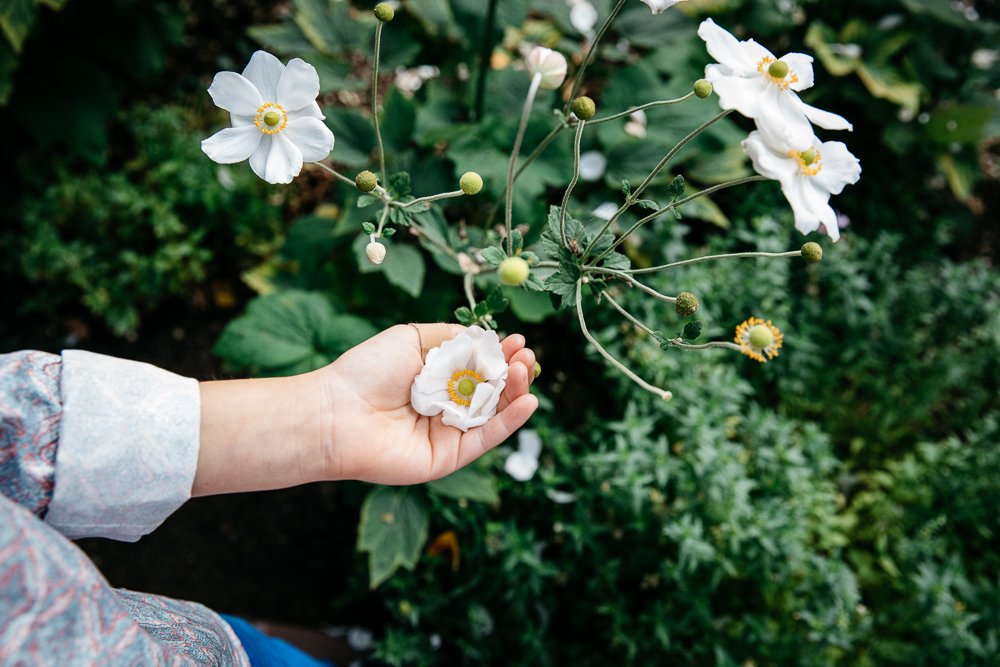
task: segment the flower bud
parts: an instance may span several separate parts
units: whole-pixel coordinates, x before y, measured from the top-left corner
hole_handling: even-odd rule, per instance
[[[394,16],[394,8],[387,2],[380,2],[374,9],[374,14],[378,20],[384,23],[387,23],[393,20]]]
[[[687,317],[693,315],[697,310],[699,306],[698,298],[692,293],[686,291],[679,293],[674,304],[676,313],[683,317]]]
[[[529,74],[533,77],[537,74],[541,75],[540,88],[553,90],[559,88],[563,83],[566,77],[568,65],[564,56],[556,51],[540,46],[536,46],[530,51],[525,59],[525,65]]]
[[[536,361],[534,365],[533,373],[533,377],[536,379],[541,375],[542,369],[540,364]]]
[[[590,97],[582,96],[575,99],[571,105],[571,109],[576,116],[582,120],[589,120],[596,114],[596,104]]]
[[[516,257],[509,257],[502,261],[498,268],[498,275],[501,283],[508,286],[517,286],[521,285],[528,279],[530,272],[530,268],[527,262],[523,258],[514,256]]]
[[[386,250],[385,246],[375,241],[371,241],[366,247],[366,254],[370,262],[375,265],[379,265],[383,262],[386,255]]]
[[[711,82],[706,79],[699,79],[693,83],[693,91],[697,97],[703,99],[709,97],[713,91],[713,86]]]
[[[482,190],[483,184],[483,179],[478,173],[469,171],[462,175],[459,182],[460,188],[465,195],[476,195]]]
[[[801,254],[804,260],[809,263],[816,263],[820,262],[823,256],[823,249],[817,242],[806,242],[801,249]]]
[[[356,186],[361,192],[371,192],[377,185],[377,176],[371,171],[366,170],[361,172],[357,175],[355,180]]]

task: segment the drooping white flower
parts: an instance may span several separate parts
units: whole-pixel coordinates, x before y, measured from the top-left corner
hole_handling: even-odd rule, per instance
[[[674,6],[684,0],[639,0],[649,7],[654,15],[659,14]]]
[[[231,126],[202,141],[202,150],[214,161],[225,164],[235,163],[249,159],[251,168],[262,179],[273,184],[288,183],[300,173],[303,163],[322,160],[328,156],[334,145],[334,135],[322,121],[324,117],[316,101],[320,87],[318,75],[314,67],[297,58],[293,59],[285,66],[274,56],[263,51],[256,51],[241,75],[229,71],[217,73],[208,91],[216,105],[231,113]]]
[[[566,78],[568,65],[564,56],[559,52],[540,46],[535,46],[529,52],[525,59],[525,66],[530,76],[541,75],[540,89],[556,89],[560,87]]]
[[[584,152],[580,157],[579,175],[582,180],[589,182],[597,181],[603,177],[606,171],[607,165],[607,160],[603,153],[597,150]]]
[[[804,151],[789,149],[782,151],[771,146],[760,133],[754,131],[743,142],[743,146],[758,173],[768,178],[778,180],[784,194],[793,210],[796,228],[804,234],[816,231],[822,223],[827,234],[835,241],[839,238],[839,228],[837,216],[829,204],[829,196],[841,193],[845,185],[855,183],[859,180],[861,172],[860,163],[841,142],[821,142],[814,136],[808,149]]]
[[[484,424],[496,414],[497,406],[506,382],[508,367],[496,332],[472,326],[464,332],[428,352],[423,369],[415,379],[411,388],[411,405],[420,415],[433,416],[441,414],[443,423],[465,431]]]
[[[777,59],[769,50],[752,40],[738,41],[734,36],[714,23],[713,19],[706,19],[699,27],[698,34],[706,43],[708,52],[719,63],[706,66],[705,78],[712,83],[723,109],[734,109],[747,117],[755,120],[758,128],[772,145],[788,145],[797,150],[809,150],[814,132],[809,122],[826,129],[837,130],[852,130],[851,124],[840,116],[811,106],[801,101],[796,92],[810,88],[813,84],[812,56],[792,52]]]
[[[537,431],[529,429],[522,429],[518,434],[518,449],[510,454],[505,461],[504,468],[507,473],[516,480],[522,482],[530,481],[538,469],[538,461],[542,447],[542,443]]]

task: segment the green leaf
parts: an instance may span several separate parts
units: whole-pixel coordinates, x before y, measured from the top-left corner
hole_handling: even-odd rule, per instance
[[[371,222],[367,221],[362,224],[363,231],[367,234],[371,235],[376,232],[376,226]]]
[[[245,313],[228,325],[214,347],[214,352],[234,367],[249,369],[259,376],[285,376],[311,371],[326,365],[347,350],[377,333],[376,329],[366,321],[355,316],[336,313],[330,302],[322,294],[297,290],[286,290],[255,298],[249,305]]]
[[[703,327],[702,322],[696,320],[685,325],[682,334],[682,338],[689,340],[694,340],[700,337]]]
[[[488,294],[486,302],[490,313],[499,313],[504,311],[509,307],[510,303],[504,293],[503,289],[499,287],[496,287]]]
[[[540,239],[540,248],[543,257],[547,259],[559,259],[561,252],[565,250],[562,244],[559,219],[561,209],[557,206],[550,206],[548,218],[548,224]],[[567,214],[565,220],[565,230],[567,238],[572,241],[576,241],[579,246],[584,246],[584,228],[582,223]]]
[[[484,260],[493,265],[498,265],[506,259],[506,255],[503,250],[495,246],[491,246],[480,250]]]
[[[437,494],[457,499],[464,499],[477,502],[494,503],[500,501],[494,477],[488,474],[473,469],[467,466],[446,477],[429,483],[429,488]]]
[[[358,551],[369,553],[369,580],[371,589],[377,588],[401,567],[412,570],[417,562],[428,535],[429,516],[424,503],[411,487],[377,487],[368,494],[362,506],[359,526]]]
[[[460,34],[448,0],[405,0],[405,6],[417,19],[430,37],[435,38],[443,37],[453,41],[459,40]]]
[[[6,0],[0,4],[0,30],[7,38],[15,53],[19,53],[25,40],[30,32],[36,17],[37,9],[33,0]]]
[[[455,318],[460,324],[467,325],[473,324],[477,319],[470,308],[464,306],[457,308],[454,312]]]
[[[677,199],[683,195],[685,191],[685,178],[681,175],[677,175],[666,188],[666,194],[670,199],[672,201]]]
[[[418,297],[422,290],[426,270],[424,258],[416,248],[406,245],[393,245],[389,250],[384,261],[380,266],[389,282],[414,297]]]
[[[617,252],[613,252],[606,257],[603,262],[604,267],[615,270],[624,271],[631,268],[631,262],[628,257],[623,254]]]
[[[248,34],[262,46],[271,51],[283,54],[301,53],[312,49],[312,45],[298,27],[290,23],[254,26],[248,29]]]
[[[561,269],[548,276],[544,282],[544,286],[546,290],[559,297],[559,308],[566,308],[575,307],[576,285],[577,279],[562,269]]]
[[[515,229],[511,233],[511,237],[514,253],[516,254],[523,249],[523,234],[519,230]]]

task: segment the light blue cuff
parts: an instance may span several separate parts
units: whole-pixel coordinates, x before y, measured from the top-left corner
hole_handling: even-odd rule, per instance
[[[54,479],[55,488],[45,521],[70,538],[101,537],[133,542],[152,531],[190,497],[198,460],[200,421],[200,394],[198,382],[146,364],[82,351],[63,351],[61,390],[63,410]]]

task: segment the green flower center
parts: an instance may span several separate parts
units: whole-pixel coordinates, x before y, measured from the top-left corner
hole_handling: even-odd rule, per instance
[[[477,382],[469,378],[465,378],[458,383],[457,388],[459,393],[469,399],[474,394]]]
[[[768,74],[775,79],[784,79],[787,75],[789,71],[789,68],[787,64],[781,61],[775,61],[768,66]]]
[[[801,153],[800,157],[804,165],[808,166],[813,164],[818,156],[818,152],[814,147],[808,150]]]
[[[265,124],[271,127],[278,125],[281,120],[281,115],[276,111],[269,111],[264,114],[263,120]]]
[[[749,335],[749,341],[752,346],[759,349],[767,349],[774,341],[774,337],[773,333],[769,327],[763,324],[759,324],[751,328]]]

